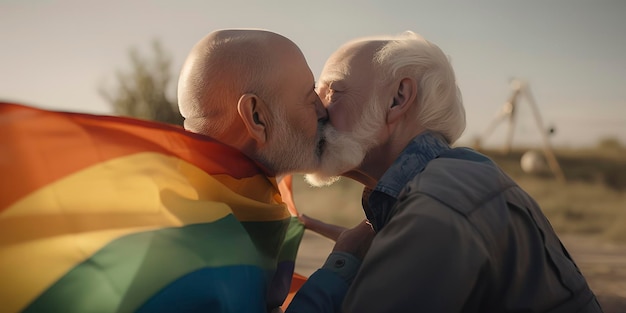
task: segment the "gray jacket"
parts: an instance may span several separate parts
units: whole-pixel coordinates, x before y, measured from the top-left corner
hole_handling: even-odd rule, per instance
[[[396,197],[387,195],[372,208],[366,207],[368,194],[364,200],[366,213],[375,219],[374,223],[379,231],[343,303],[343,312],[568,312],[603,312],[576,265],[560,241],[536,202],[488,158],[469,149],[459,148],[438,150],[433,159],[424,159],[423,169],[415,174]],[[387,206],[388,212],[376,212]]]

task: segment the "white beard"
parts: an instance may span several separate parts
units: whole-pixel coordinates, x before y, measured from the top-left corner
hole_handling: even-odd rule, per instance
[[[304,172],[313,170],[319,167],[320,161],[320,155],[318,145],[323,129],[323,124],[318,124],[317,136],[313,139],[307,138],[303,131],[295,127],[291,127],[288,123],[284,112],[278,111],[275,118],[284,122],[274,124],[278,127],[273,131],[270,145],[258,153],[258,158],[263,165],[270,169],[274,169],[275,175],[285,174],[295,172]]]
[[[320,166],[315,172],[306,174],[305,179],[310,185],[318,187],[327,186],[332,184],[339,180],[340,175],[356,168],[362,163],[368,151],[375,146],[379,144],[377,141],[377,135],[384,125],[384,115],[378,102],[374,100],[367,104],[360,119],[357,123],[356,127],[350,132],[339,132],[332,125],[328,124],[325,128],[323,133],[326,143],[322,156]]]

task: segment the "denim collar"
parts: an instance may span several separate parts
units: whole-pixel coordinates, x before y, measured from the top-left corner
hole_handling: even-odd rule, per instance
[[[427,163],[439,156],[443,152],[450,149],[450,147],[440,134],[429,132],[425,132],[415,137],[405,148],[399,156],[380,179],[374,189],[365,188],[362,201],[366,215],[376,231],[381,230],[387,220],[390,211],[397,200],[400,193],[411,180],[424,169]]]

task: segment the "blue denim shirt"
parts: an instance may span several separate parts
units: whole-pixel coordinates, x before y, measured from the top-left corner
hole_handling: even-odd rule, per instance
[[[450,149],[449,145],[443,137],[437,133],[425,132],[415,137],[405,148],[389,169],[385,172],[374,189],[365,188],[363,194],[362,202],[365,213],[367,217],[377,232],[381,230],[386,223],[391,209],[397,201],[399,195],[404,188],[415,176],[421,172],[430,161],[436,158],[442,153]]]

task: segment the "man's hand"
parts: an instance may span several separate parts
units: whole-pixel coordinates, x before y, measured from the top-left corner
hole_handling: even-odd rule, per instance
[[[370,223],[366,219],[353,228],[349,229],[339,226],[323,222],[305,215],[301,215],[300,219],[304,224],[306,228],[332,240],[337,241],[332,252],[345,252],[353,255],[361,260],[362,260],[367,252],[374,237],[375,233]]]
[[[304,224],[306,229],[308,229],[325,237],[334,241],[338,241],[337,240],[343,231],[347,230],[347,228],[340,226],[326,223],[321,221],[322,220],[315,219],[303,214],[299,216],[300,221]]]
[[[364,220],[353,228],[343,231],[339,236],[333,249],[333,252],[338,251],[350,253],[359,259],[363,260],[370,246],[375,234],[371,224],[366,220]]]

